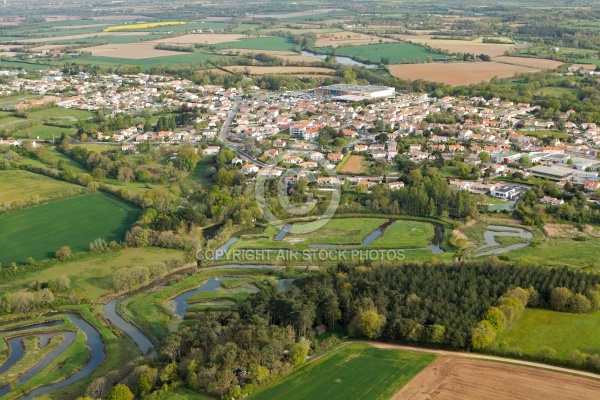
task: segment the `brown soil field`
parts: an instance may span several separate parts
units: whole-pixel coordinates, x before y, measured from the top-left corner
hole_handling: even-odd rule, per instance
[[[483,81],[488,81],[495,76],[499,78],[505,78],[510,77],[517,73],[526,72],[537,72],[537,69],[526,67],[493,62],[473,62],[469,63],[440,63],[418,64],[399,64],[387,66],[392,75],[402,79],[415,80],[420,79],[445,83],[456,86],[461,85],[466,85]]]
[[[549,69],[553,69],[563,64],[562,62],[553,60],[533,58],[501,56],[502,57],[495,57],[493,61],[508,63],[518,65],[522,65],[534,67],[539,68]]]
[[[556,400],[576,400],[597,398],[600,391],[600,381],[540,369],[480,360],[475,360],[452,356],[442,356],[431,364],[393,396],[392,400],[421,400],[425,399],[450,400],[460,399],[479,400],[512,400],[516,399],[543,400],[549,399]]]
[[[131,20],[137,20],[142,19],[147,20],[151,20],[155,19],[147,16],[137,15],[117,15],[113,16],[111,15],[109,16],[102,16],[92,17],[93,20],[126,20],[124,21]]]
[[[359,33],[349,32],[335,32],[322,35],[316,40],[315,45],[317,47],[323,47],[330,46],[335,48],[347,44],[357,45],[374,44],[379,43],[380,39],[383,42],[395,42],[395,40]],[[323,37],[324,35],[330,37]]]
[[[248,54],[253,53],[255,54],[262,53],[278,57],[279,58],[293,62],[308,62],[308,63],[321,61],[316,57],[307,56],[303,56],[296,53],[287,51],[265,50],[238,49],[228,49],[226,50],[222,50],[218,53],[224,54],[235,53],[244,54]]]
[[[415,43],[425,44],[435,49],[439,49],[446,50],[452,53],[464,53],[485,54],[493,57],[503,55],[506,51],[510,50],[513,45],[511,44],[505,44],[483,43],[480,38],[472,41],[445,39],[431,39],[430,35],[403,35],[392,35],[396,38]]]
[[[31,50],[38,51],[48,50],[59,49],[71,46],[73,46],[73,44],[60,44],[56,45],[44,45],[31,48]]]
[[[363,156],[353,155],[352,155],[343,166],[340,171],[342,173],[356,173],[360,172],[361,168],[361,164],[364,158]]]
[[[241,34],[190,34],[188,35],[162,39],[160,39],[152,42],[155,43],[182,44],[186,45],[198,43],[205,44],[213,44],[236,41],[240,39],[246,37]]]
[[[287,74],[317,74],[330,75],[334,70],[326,68],[316,67],[305,67],[283,66],[229,66],[224,68],[230,71],[244,71],[249,70],[250,74],[254,75],[258,75],[274,73]]]
[[[341,11],[340,9],[326,8],[328,9],[320,9],[312,11],[307,11],[297,12],[282,14],[275,13],[271,14],[254,14],[248,15],[248,19],[257,18],[277,18],[279,19],[296,17],[309,16],[324,14],[333,11]]]
[[[596,69],[596,65],[594,64],[574,64],[570,67],[579,69],[580,68],[584,70],[585,71],[593,71]]]
[[[29,43],[44,42],[64,40],[78,39],[89,38],[97,36],[116,36],[139,35],[146,35],[151,33],[149,32],[96,32],[98,33],[76,35],[64,36],[50,36],[42,38],[27,39],[19,40],[19,43]]]
[[[99,56],[132,59],[142,59],[156,57],[186,54],[181,52],[154,49],[155,44],[157,43],[145,41],[146,42],[140,42],[124,44],[110,44],[86,48],[82,50],[91,52],[93,56]]]

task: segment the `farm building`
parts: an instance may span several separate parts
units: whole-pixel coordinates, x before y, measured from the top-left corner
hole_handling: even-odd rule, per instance
[[[381,98],[395,96],[395,88],[391,87],[367,85],[367,86],[360,85],[340,84],[336,84],[334,85],[324,86],[314,89],[314,93],[333,96],[333,99],[345,101],[360,101],[371,98]]]

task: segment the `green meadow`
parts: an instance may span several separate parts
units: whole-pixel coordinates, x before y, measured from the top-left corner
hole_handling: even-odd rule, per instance
[[[434,360],[436,356],[431,354],[381,349],[375,348],[367,344],[357,343],[352,343],[338,347],[295,371],[255,395],[251,396],[251,400],[284,399],[288,400],[315,399],[341,400],[352,399],[387,400]]]
[[[133,206],[101,193],[94,193],[60,200],[30,208],[9,213],[0,217],[0,263],[7,267],[11,262],[24,263],[29,256],[37,260],[52,258],[57,250],[62,246],[70,246],[73,252],[81,252],[89,250],[89,243],[98,238],[103,238],[108,242],[112,240],[123,241],[125,232],[135,221],[139,214],[139,210]]]
[[[519,348],[526,354],[535,355],[541,346],[546,346],[556,350],[558,358],[567,359],[571,350],[577,350],[589,354],[600,354],[600,333],[598,329],[600,325],[600,309],[586,314],[573,314],[541,309],[526,309],[521,317],[499,338],[507,343],[509,348]]]

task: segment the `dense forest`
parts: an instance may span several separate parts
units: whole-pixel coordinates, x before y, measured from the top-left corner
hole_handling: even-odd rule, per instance
[[[262,384],[286,373],[305,362],[307,356],[337,343],[335,335],[324,341],[315,338],[314,327],[324,324],[329,331],[346,332],[350,337],[464,350],[476,349],[485,350],[494,339],[494,329],[502,330],[519,317],[525,305],[581,313],[600,306],[600,277],[563,268],[557,269],[502,263],[494,258],[483,261],[428,265],[409,263],[392,267],[347,266],[340,265],[314,275],[296,279],[292,290],[285,292],[263,291],[251,296],[233,311],[203,314],[196,320],[189,320],[165,341],[159,358],[151,364],[135,370],[124,380],[134,392],[145,395],[156,391],[150,398],[157,398],[171,387],[182,385],[226,398],[238,398],[254,391]],[[594,370],[600,366],[590,362],[586,367]],[[116,380],[104,385],[108,389]]]

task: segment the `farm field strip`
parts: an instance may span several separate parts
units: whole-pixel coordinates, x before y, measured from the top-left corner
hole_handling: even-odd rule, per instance
[[[528,72],[537,72],[538,70],[534,68],[493,62],[472,62],[470,63],[440,63],[418,64],[408,64],[390,65],[388,68],[392,75],[401,79],[417,80],[420,79],[446,83],[454,86],[471,84],[489,80],[494,77],[503,78],[511,77],[517,73]]]
[[[223,68],[231,72],[242,72],[249,71],[250,74],[257,75],[277,73],[286,74],[318,74],[331,75],[334,71],[333,69],[318,67],[305,67],[283,66],[228,66]]]
[[[358,343],[352,343],[341,346],[310,362],[305,366],[294,371],[266,389],[252,396],[253,400],[270,399],[282,399],[293,400],[297,399],[320,398],[333,400],[342,399],[362,399],[379,400],[388,399],[435,359],[434,355],[429,354],[379,349],[366,344]]]
[[[431,364],[393,396],[391,400],[418,400],[426,398],[449,399],[462,399],[483,400],[492,398],[500,400],[512,400],[517,398],[573,400],[588,398],[595,398],[600,388],[600,381],[556,372],[521,366],[464,358],[458,356],[444,355]]]

